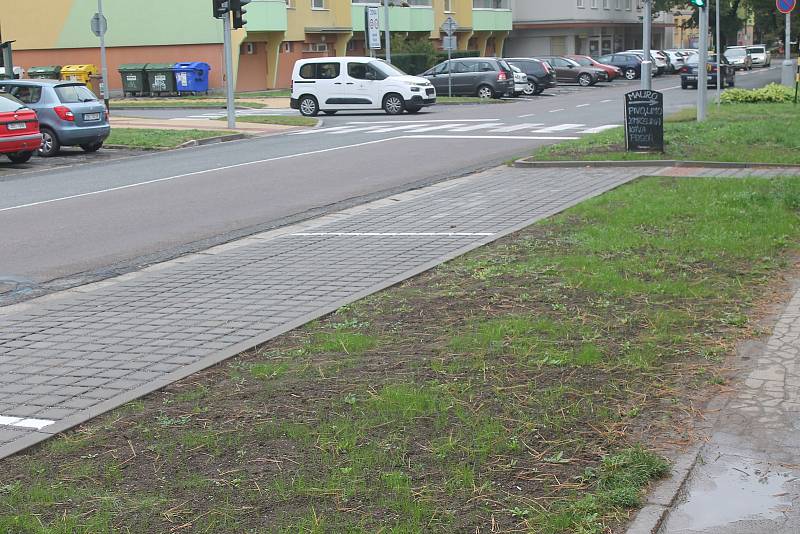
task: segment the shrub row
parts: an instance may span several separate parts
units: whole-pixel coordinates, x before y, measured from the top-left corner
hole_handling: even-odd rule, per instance
[[[794,90],[780,84],[772,83],[762,88],[753,90],[741,89],[730,89],[725,91],[721,96],[721,103],[781,103],[792,102],[794,98]]]

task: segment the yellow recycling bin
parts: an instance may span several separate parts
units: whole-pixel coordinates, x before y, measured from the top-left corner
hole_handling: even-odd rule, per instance
[[[67,65],[61,68],[61,80],[80,82],[85,83],[90,90],[94,90],[90,80],[90,77],[97,74],[98,70],[96,66],[92,64],[85,65]]]

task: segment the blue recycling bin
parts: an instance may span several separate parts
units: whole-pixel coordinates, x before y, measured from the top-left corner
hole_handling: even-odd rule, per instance
[[[209,73],[211,69],[210,65],[204,62],[183,62],[174,64],[173,69],[175,78],[177,91],[179,94],[184,93],[207,93],[209,89]]]

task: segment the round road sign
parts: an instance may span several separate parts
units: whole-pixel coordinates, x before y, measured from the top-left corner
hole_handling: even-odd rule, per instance
[[[781,13],[786,14],[791,13],[795,8],[797,4],[797,0],[776,0],[776,4],[778,9]]]

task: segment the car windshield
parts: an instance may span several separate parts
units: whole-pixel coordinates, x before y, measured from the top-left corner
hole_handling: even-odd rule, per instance
[[[55,91],[57,94],[61,103],[75,103],[95,101],[97,98],[85,85],[63,85],[55,87]]]
[[[746,54],[746,50],[744,49],[740,49],[736,48],[738,49],[730,49],[725,52],[726,55],[730,57],[738,57],[745,56]]]
[[[4,92],[0,92],[0,112],[12,112],[16,111],[25,107],[23,103],[9,94]]]
[[[587,58],[574,58],[575,62],[582,66],[591,66],[594,64]]]
[[[765,48],[763,47],[751,47],[747,48],[747,51],[754,54],[764,54],[765,52]]]
[[[394,66],[388,63],[383,60],[376,60],[368,63],[373,67],[380,72],[387,76],[402,76],[406,75],[406,73]]]

